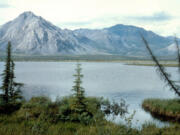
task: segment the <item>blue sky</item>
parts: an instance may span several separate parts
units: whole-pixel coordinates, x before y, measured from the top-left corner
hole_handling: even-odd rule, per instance
[[[47,20],[58,26],[62,28],[74,29],[81,28],[102,28],[111,26],[116,24],[120,24],[135,25],[141,27],[143,27],[148,30],[151,30],[165,36],[172,35],[176,34],[176,35],[180,36],[180,0],[120,0],[0,0],[0,25],[1,25],[13,19],[23,12],[26,11],[33,11],[36,15],[41,16]]]

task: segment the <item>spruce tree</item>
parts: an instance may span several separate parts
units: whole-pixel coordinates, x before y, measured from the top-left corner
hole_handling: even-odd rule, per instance
[[[10,75],[10,85],[9,94],[10,102],[15,104],[17,101],[22,99],[21,90],[21,88],[23,85],[24,84],[15,82],[14,78],[15,79],[14,71],[15,69],[15,65],[12,59],[11,61],[11,68],[10,72],[11,70]]]
[[[81,87],[82,80],[80,79],[84,76],[81,74],[81,70],[82,70],[80,66],[82,65],[78,64],[77,63],[76,74],[72,75],[75,77],[75,82],[74,80],[75,85],[73,87],[72,91],[74,91],[74,99],[73,108],[75,112],[80,113],[85,112],[86,110],[86,106],[84,101],[85,97],[84,93],[84,89],[85,88]]]
[[[11,66],[11,43],[9,42],[8,41],[7,54],[5,68],[5,70],[3,72],[2,77],[3,75],[3,80],[1,90],[2,88],[3,93],[1,97],[2,97],[5,104],[9,103],[9,96],[10,82],[10,78],[11,74],[10,76],[11,72],[10,74],[11,70],[10,72]]]
[[[15,103],[19,100],[22,99],[21,92],[21,88],[23,85],[23,84],[15,82],[15,78],[14,71],[15,65],[12,59],[11,54],[11,44],[12,43],[8,42],[7,50],[7,54],[5,66],[5,70],[4,70],[2,75],[3,77],[2,87],[1,88],[3,92],[3,94],[1,94],[1,101],[3,101],[3,103],[7,104],[11,103]]]
[[[85,92],[83,87],[81,86],[82,82],[81,78],[84,76],[81,74],[81,70],[82,70],[80,66],[82,65],[78,64],[77,63],[76,74],[74,74],[75,79],[74,83],[76,84],[73,87],[72,91],[74,92],[73,97],[73,101],[71,107],[71,113],[70,120],[73,121],[81,122],[82,123],[87,124],[92,121],[93,116],[92,113],[90,113],[87,109],[86,101],[85,101],[86,99],[84,93]]]

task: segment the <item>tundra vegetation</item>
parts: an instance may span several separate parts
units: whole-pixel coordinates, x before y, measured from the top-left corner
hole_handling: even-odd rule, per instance
[[[180,124],[174,124],[166,127],[160,128],[154,124],[150,123],[146,123],[142,125],[142,128],[138,129],[133,128],[131,123],[133,118],[134,114],[131,114],[130,117],[125,116],[128,112],[128,106],[124,100],[117,102],[111,102],[107,99],[95,97],[89,97],[85,96],[85,89],[81,86],[83,75],[81,72],[81,65],[77,64],[74,76],[75,77],[74,84],[72,88],[72,95],[64,97],[58,98],[54,101],[53,101],[47,97],[33,97],[27,101],[22,97],[21,90],[23,84],[15,82],[15,76],[14,72],[15,66],[13,59],[11,55],[11,43],[9,42],[8,44],[6,61],[5,68],[2,75],[3,81],[1,89],[0,102],[0,134],[5,135],[172,135],[179,135],[180,131]],[[107,116],[119,116],[126,121],[124,124],[118,124],[113,122],[106,119]],[[176,113],[179,109],[174,109]]]

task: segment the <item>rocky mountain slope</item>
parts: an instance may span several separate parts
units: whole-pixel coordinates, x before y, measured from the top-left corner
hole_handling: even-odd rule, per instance
[[[0,50],[4,50],[6,47],[8,41],[12,41],[13,51],[17,52],[29,54],[54,54],[58,53],[65,54],[77,54],[96,53],[96,49],[92,48],[93,44],[93,42],[85,37],[81,36],[76,36],[73,31],[67,29],[63,30],[55,26],[41,17],[35,15],[31,12],[25,12],[17,17],[16,19],[5,24],[0,28]]]
[[[66,29],[62,29],[56,26],[39,16],[37,16],[31,12],[24,12],[15,19],[5,24],[0,27],[0,51],[4,51],[6,48],[7,42],[10,41],[12,42],[13,51],[17,53],[32,54],[52,55],[59,54],[116,54],[121,55],[132,56],[136,55],[137,56],[146,54],[144,46],[142,41],[140,37],[140,33],[144,35],[144,37],[148,40],[151,47],[155,52],[157,54],[162,55],[167,54],[171,54],[175,50],[171,47],[173,43],[173,38],[160,36],[150,31],[145,30],[145,29],[133,26],[123,25],[119,24],[108,28],[91,30],[92,29],[78,29],[73,31]]]

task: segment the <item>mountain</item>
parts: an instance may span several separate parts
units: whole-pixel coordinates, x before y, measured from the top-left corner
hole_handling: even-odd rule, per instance
[[[94,42],[90,40],[85,37],[81,36],[76,36],[73,32],[73,31],[67,29],[63,30],[59,28],[42,18],[42,17],[34,15],[32,12],[24,12],[24,13],[20,15],[15,19],[3,25],[0,29],[0,50],[4,50],[6,47],[8,41],[11,41],[14,53],[15,52],[16,52],[28,54],[59,54],[84,54],[88,53],[92,54],[96,53],[97,49],[94,49],[91,44]]]
[[[91,30],[93,29],[78,29],[73,31],[66,29],[62,29],[56,26],[39,16],[37,16],[31,12],[24,12],[17,17],[13,20],[5,24],[0,27],[0,51],[5,51],[8,40],[12,42],[13,52],[19,53],[30,54],[53,55],[58,54],[116,54],[121,55],[132,56],[136,55],[137,56],[146,55],[147,53],[145,50],[145,48],[140,36],[140,33],[143,34],[156,54],[163,55],[168,53],[169,54],[174,53],[173,49],[170,49],[174,41],[172,37],[165,37],[158,35],[151,31],[148,31],[142,28],[133,26],[119,24],[108,28]]]
[[[161,50],[164,48],[165,48],[170,45],[174,42],[172,38],[165,37],[158,35],[151,31],[146,31],[145,29],[133,26],[119,24],[108,28],[107,28],[96,30],[84,29],[80,29],[73,31],[78,35],[83,35],[92,40],[97,42],[98,43],[98,47],[108,51],[109,52],[113,54],[132,55],[144,55],[146,54],[144,45],[141,39],[140,33],[141,34],[146,38],[146,39],[155,53],[162,54],[166,50]]]

